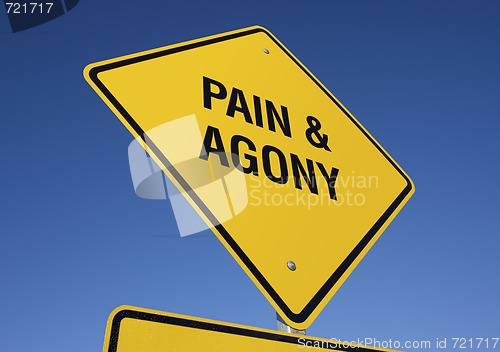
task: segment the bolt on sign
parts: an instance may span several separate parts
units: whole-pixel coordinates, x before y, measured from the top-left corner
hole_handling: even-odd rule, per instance
[[[352,115],[304,65],[275,37],[263,27],[251,27],[235,31],[95,63],[86,67],[84,73],[88,82],[157,163],[263,293],[287,324],[297,329],[307,328],[414,192],[412,180]]]
[[[209,320],[133,307],[123,306],[114,310],[110,315],[107,326],[104,348],[103,352],[148,352],[165,351],[188,352],[196,351],[207,352],[251,352],[260,351],[295,352],[299,349],[313,349],[318,352],[327,351],[357,351],[361,352],[390,351],[386,349],[363,346],[364,340],[359,341],[346,342],[333,339],[323,339],[300,335],[296,335]]]

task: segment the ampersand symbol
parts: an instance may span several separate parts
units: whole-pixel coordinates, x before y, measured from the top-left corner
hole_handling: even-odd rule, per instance
[[[310,144],[318,148],[322,148],[326,150],[331,152],[331,150],[328,146],[328,136],[325,134],[320,134],[319,131],[321,128],[321,123],[315,116],[309,116],[305,119],[309,126],[305,132],[306,137]],[[315,141],[312,137],[313,134],[316,140]]]

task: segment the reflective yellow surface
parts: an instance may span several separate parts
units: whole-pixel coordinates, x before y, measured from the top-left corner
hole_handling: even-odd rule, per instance
[[[385,349],[364,347],[350,342],[344,342],[291,334],[227,323],[133,307],[122,306],[116,309],[111,315],[108,322],[103,352],[155,352],[162,351],[191,352],[195,351],[204,352],[265,352],[269,351],[280,352],[335,350],[346,350],[342,347],[354,348],[360,352],[369,351],[390,351]]]

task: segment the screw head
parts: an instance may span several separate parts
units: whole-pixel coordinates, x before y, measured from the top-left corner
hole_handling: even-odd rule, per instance
[[[287,267],[290,269],[288,270],[295,271],[296,269],[296,264],[292,261],[291,260],[287,262]]]
[[[265,54],[269,54],[270,53],[268,49],[266,48],[264,48],[263,51]]]

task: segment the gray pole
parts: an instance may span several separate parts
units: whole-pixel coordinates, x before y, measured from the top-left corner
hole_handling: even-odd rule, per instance
[[[278,313],[276,313],[277,323],[278,329],[279,331],[291,333],[296,334],[306,335],[306,330],[298,330],[291,327],[287,325]]]

